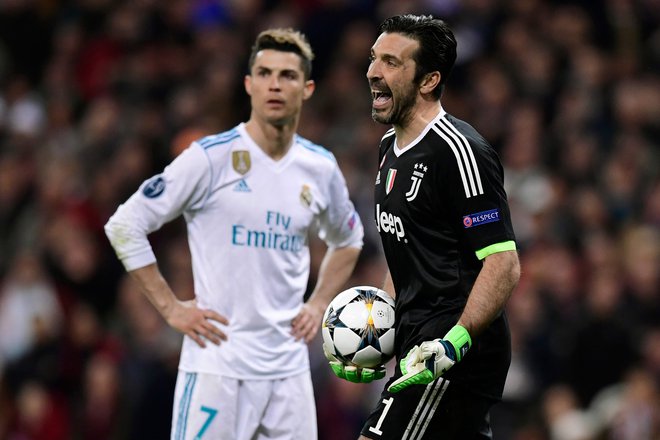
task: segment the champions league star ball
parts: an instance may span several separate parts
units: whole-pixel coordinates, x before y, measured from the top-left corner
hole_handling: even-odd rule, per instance
[[[325,312],[322,323],[322,338],[327,350],[345,365],[351,365],[364,368],[373,368],[384,364],[394,356],[394,326],[395,318],[394,301],[387,293],[377,288],[368,286],[359,286],[350,288],[338,294],[331,302]]]

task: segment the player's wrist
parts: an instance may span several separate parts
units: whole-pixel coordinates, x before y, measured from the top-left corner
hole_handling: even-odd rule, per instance
[[[455,361],[460,361],[464,356],[472,345],[472,340],[466,328],[461,325],[457,324],[449,330],[442,340],[449,343],[454,352]]]

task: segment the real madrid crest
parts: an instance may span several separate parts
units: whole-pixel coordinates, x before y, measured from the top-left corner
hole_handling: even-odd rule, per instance
[[[238,150],[232,152],[232,161],[233,169],[238,173],[242,175],[246,174],[250,170],[251,166],[251,160],[249,151],[245,150]]]
[[[308,208],[311,206],[313,199],[310,187],[307,185],[303,185],[301,191],[300,196],[300,200],[302,204]]]

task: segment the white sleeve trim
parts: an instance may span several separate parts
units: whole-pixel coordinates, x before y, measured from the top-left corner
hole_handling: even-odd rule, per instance
[[[154,263],[156,263],[156,258],[151,248],[142,250],[140,253],[130,256],[126,256],[121,260],[124,267],[126,271],[130,271],[144,267]]]

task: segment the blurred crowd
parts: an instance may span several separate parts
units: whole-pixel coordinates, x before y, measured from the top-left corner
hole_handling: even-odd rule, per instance
[[[250,45],[260,29],[292,25],[307,34],[317,55],[313,73],[318,91],[304,106],[300,134],[332,151],[345,175],[352,198],[365,224],[365,247],[350,285],[380,285],[385,266],[373,218],[372,198],[379,139],[387,128],[371,121],[369,91],[365,76],[370,48],[381,19],[403,12],[430,13],[448,20],[457,35],[459,58],[442,102],[447,111],[473,124],[501,154],[521,259],[523,276],[508,305],[514,355],[502,402],[491,413],[495,438],[506,440],[658,440],[660,436],[660,2],[656,0],[555,1],[535,0],[0,0],[0,439],[168,439],[181,335],[170,329],[124,273],[101,229],[118,205],[197,137],[229,129],[250,115],[243,82]],[[383,384],[356,385],[335,378],[326,364],[319,339],[310,345],[321,440],[355,439]],[[181,299],[192,298],[191,269],[183,222],[176,220],[150,236],[164,273]],[[311,240],[314,278],[323,245]]]

